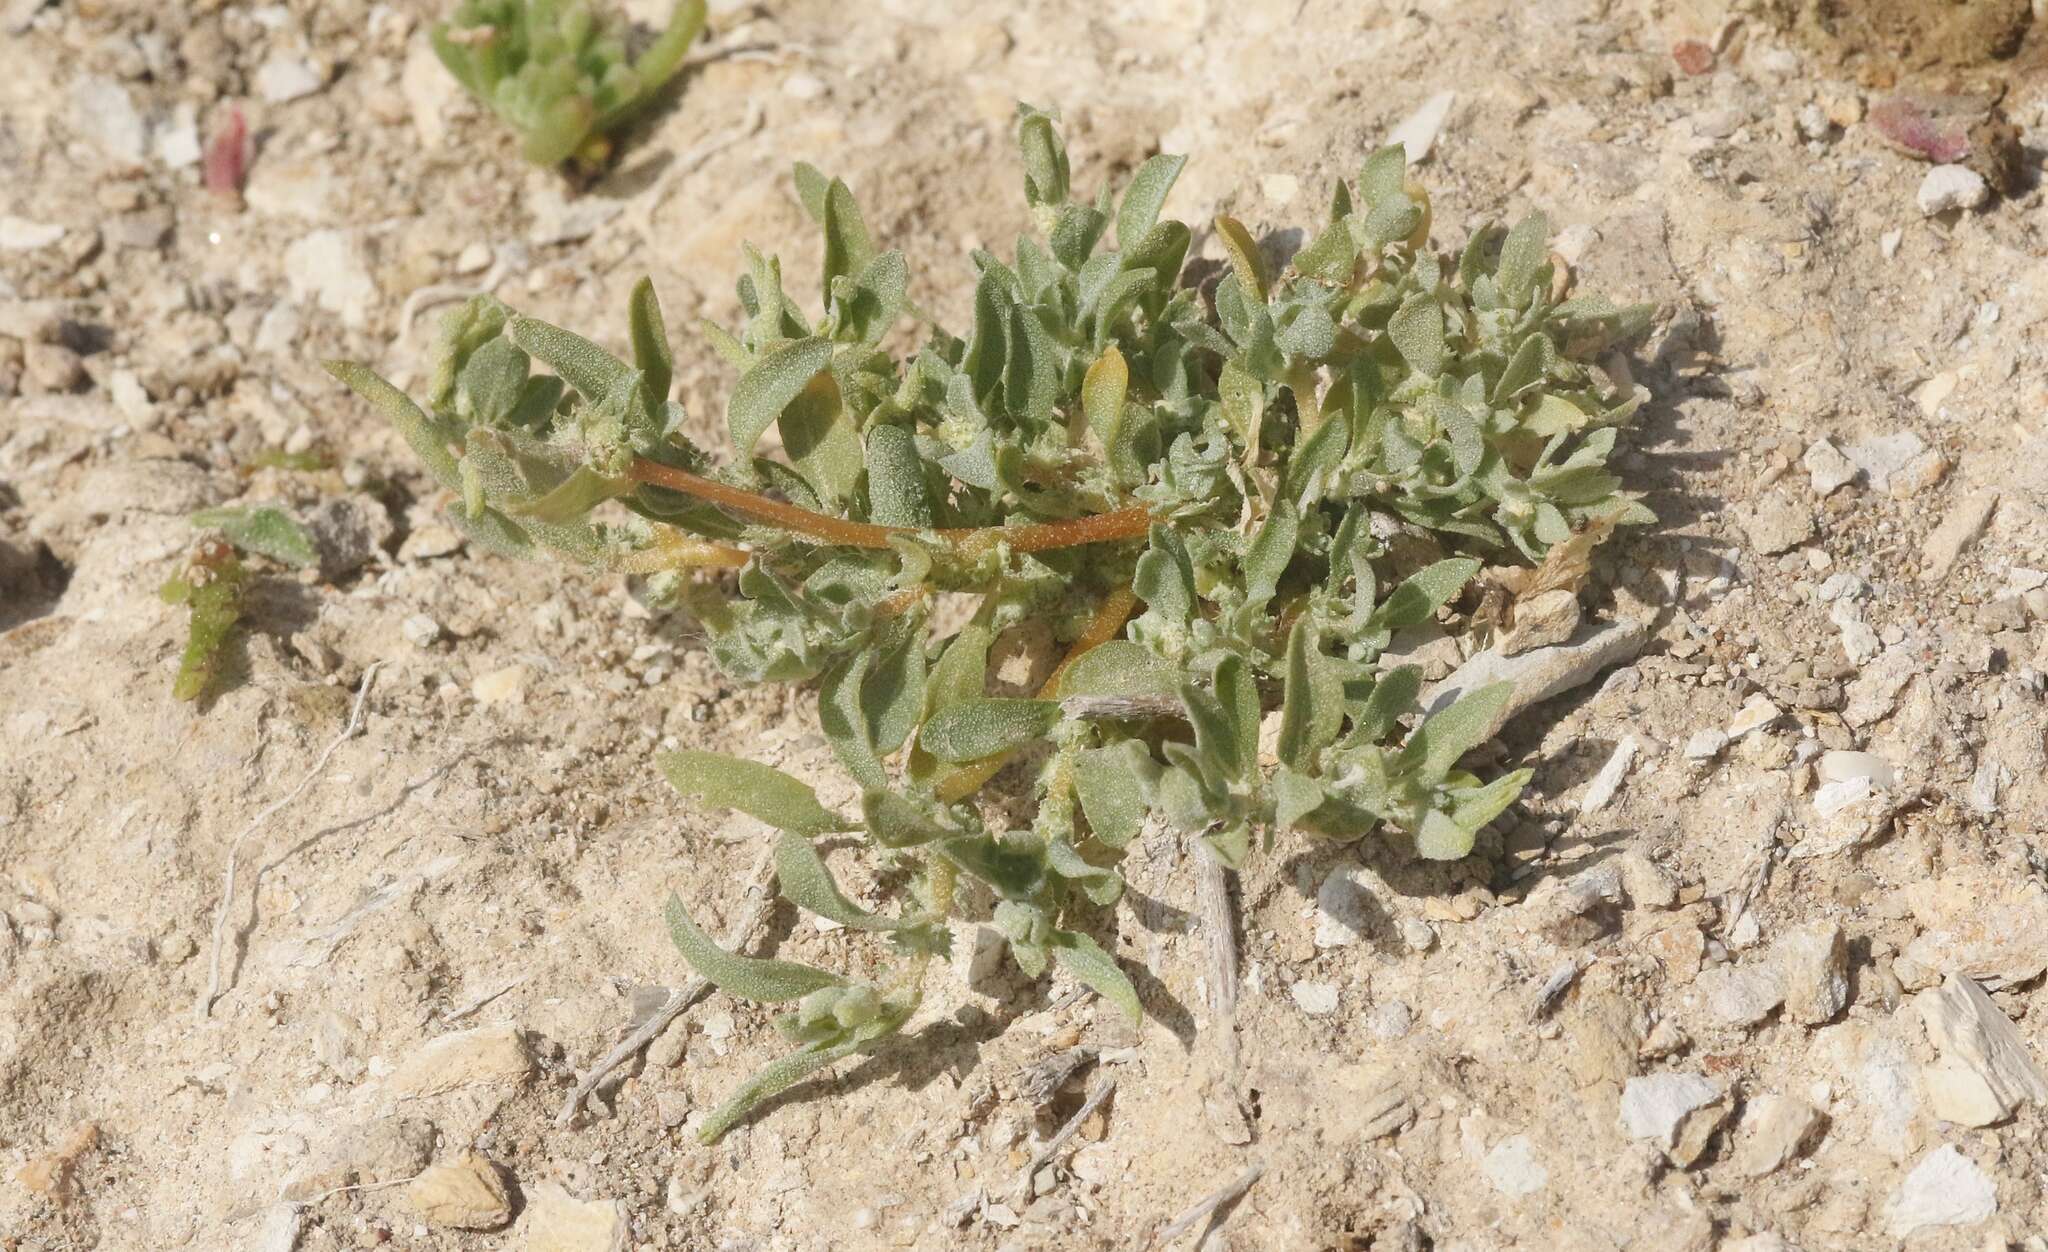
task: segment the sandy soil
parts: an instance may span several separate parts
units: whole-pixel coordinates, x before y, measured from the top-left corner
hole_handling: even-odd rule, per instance
[[[1765,3],[1732,28],[1721,4],[1567,0],[766,4],[721,7],[701,67],[588,195],[520,164],[507,133],[454,95],[407,4],[13,2],[0,41],[0,1118],[0,1249],[1127,1248],[1256,1164],[1258,1181],[1172,1245],[1246,1249],[2041,1249],[2048,1224],[2048,749],[2048,211],[2038,186],[2048,85],[2011,76],[2002,105],[2027,151],[2022,188],[1979,209],[1923,216],[1915,196],[1926,171],[1862,123],[1881,83],[1819,23],[1834,6]],[[1218,1075],[1193,855],[1161,833],[1135,847],[1115,942],[1154,1016],[1140,1033],[1060,981],[951,980],[907,1044],[811,1085],[708,1150],[688,1128],[777,1045],[761,1012],[714,995],[562,1129],[554,1115],[570,1084],[685,974],[657,921],[667,891],[724,928],[762,831],[679,803],[649,767],[659,744],[731,749],[820,779],[828,803],[847,800],[803,691],[734,689],[681,620],[651,618],[612,580],[465,551],[400,440],[316,368],[338,354],[417,380],[434,328],[411,292],[488,285],[529,312],[619,342],[630,283],[651,273],[677,329],[680,397],[711,431],[731,381],[693,326],[734,320],[741,241],[777,248],[801,292],[818,255],[786,170],[803,159],[846,178],[936,314],[966,320],[970,247],[1002,247],[1024,224],[1007,122],[1018,97],[1065,111],[1077,186],[1091,189],[1161,149],[1193,155],[1168,211],[1194,224],[1227,210],[1263,231],[1304,224],[1387,131],[1439,89],[1458,94],[1427,166],[1440,247],[1485,221],[1546,209],[1586,289],[1661,308],[1632,365],[1655,398],[1621,463],[1666,523],[1604,551],[1589,608],[1649,625],[1641,656],[1516,723],[1499,751],[1537,781],[1478,854],[1446,873],[1362,847],[1284,847],[1242,875],[1241,1109]],[[322,577],[265,576],[219,698],[197,709],[168,696],[183,623],[155,592],[193,542],[192,509],[276,499],[371,541]],[[200,188],[195,142],[237,100],[257,140],[245,208]],[[200,1016],[224,865],[246,830],[218,1003]],[[1116,1094],[1025,1186],[1019,1172],[1103,1075]],[[303,797],[250,829],[339,734],[365,681],[364,724]],[[782,915],[781,950],[845,966],[863,946]],[[1882,757],[1874,795],[1824,789],[1850,749]],[[482,1217],[507,1193],[495,1230],[462,1230],[448,1180],[467,1169]],[[245,469],[274,448],[330,452],[330,470]],[[1710,54],[1697,74],[1672,56],[1688,40]],[[403,1183],[436,1163],[442,1191]]]

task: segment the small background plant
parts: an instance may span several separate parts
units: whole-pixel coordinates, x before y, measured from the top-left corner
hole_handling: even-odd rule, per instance
[[[1149,821],[1185,834],[1231,867],[1284,829],[1347,842],[1377,831],[1428,858],[1457,859],[1523,789],[1529,770],[1482,778],[1459,765],[1490,733],[1509,691],[1494,686],[1419,717],[1420,670],[1383,660],[1396,632],[1442,618],[1477,645],[1500,611],[1453,616],[1484,566],[1536,564],[1551,575],[1490,584],[1552,589],[1614,525],[1651,519],[1606,466],[1618,430],[1643,399],[1587,362],[1646,323],[1647,313],[1572,294],[1541,217],[1478,232],[1452,257],[1428,249],[1430,206],[1396,146],[1373,152],[1288,264],[1278,265],[1234,218],[1212,223],[1228,266],[1206,286],[1184,280],[1193,232],[1160,214],[1184,158],[1152,157],[1121,189],[1077,201],[1053,115],[1021,106],[1016,126],[1033,229],[1008,261],[977,251],[973,326],[959,335],[925,322],[919,348],[899,358],[881,345],[913,306],[904,256],[878,246],[846,184],[798,165],[796,192],[824,235],[823,308],[807,312],[785,293],[778,259],[749,248],[738,290],[746,323],[703,332],[738,375],[726,415],[732,458],[721,466],[685,436],[666,330],[650,284],[633,291],[627,360],[482,296],[449,317],[424,406],[352,362],[329,368],[394,422],[440,484],[461,499],[452,516],[482,546],[521,556],[543,550],[630,575],[648,602],[695,613],[723,670],[742,682],[818,680],[820,727],[862,796],[857,815],[825,808],[810,785],[765,765],[687,750],[658,759],[671,785],[703,803],[747,812],[782,831],[774,856],[781,893],[806,910],[889,943],[897,965],[876,980],[720,951],[674,898],[667,911],[674,942],[701,976],[742,998],[791,1006],[775,1023],[791,1046],[701,1127],[712,1140],[774,1093],[903,1029],[960,922],[992,925],[1027,975],[1058,965],[1135,1020],[1142,1008],[1131,980],[1087,929],[1122,893],[1118,859]],[[1033,698],[990,695],[989,656],[999,636],[1027,621],[1048,623],[1068,654]],[[1028,830],[992,823],[974,794],[1017,754],[1029,754],[1035,815]],[[872,909],[843,892],[821,849],[834,847],[872,859],[884,901]],[[977,597],[965,627],[934,638],[932,605],[942,591]],[[761,454],[772,428],[785,457]]]
[[[681,67],[686,52],[706,24],[706,0],[677,0],[666,29],[636,58],[628,56],[625,22],[578,0],[463,0],[451,20],[433,26],[430,41],[441,61],[472,95],[520,133],[525,157],[536,164],[555,165],[572,160],[585,174],[600,171],[610,162],[616,131],[648,104]]]

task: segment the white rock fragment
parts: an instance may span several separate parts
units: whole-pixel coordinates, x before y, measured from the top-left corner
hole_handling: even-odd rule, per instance
[[[1626,778],[1640,751],[1640,742],[1632,734],[1624,736],[1608,759],[1589,784],[1579,806],[1582,816],[1596,812],[1611,802]]]
[[[1602,670],[1635,658],[1648,634],[1648,624],[1626,619],[1609,623],[1584,625],[1568,643],[1532,650],[1509,658],[1491,649],[1474,654],[1442,681],[1427,686],[1421,694],[1422,707],[1429,713],[1438,712],[1469,692],[1503,681],[1513,683],[1513,693],[1484,733],[1489,739],[1511,718],[1534,705],[1590,680]]]
[[[1902,692],[1918,671],[1918,664],[1907,649],[1895,648],[1887,651],[1871,663],[1847,686],[1842,718],[1850,727],[1861,729],[1889,716],[1897,705]]]
[[[585,240],[624,211],[625,202],[586,196],[572,201],[565,200],[558,191],[551,189],[533,202],[533,226],[528,239],[534,246],[548,246]]]
[[[126,88],[109,77],[87,76],[74,83],[70,95],[71,123],[77,131],[109,157],[126,164],[140,164],[145,160],[148,149],[148,127]]]
[[[1894,787],[1897,783],[1897,770],[1884,758],[1874,753],[1843,750],[1830,750],[1822,753],[1816,761],[1816,776],[1825,784],[1861,779],[1867,781],[1871,787],[1882,789]]]
[[[1812,1140],[1824,1121],[1822,1113],[1803,1100],[1770,1092],[1749,1102],[1741,1120],[1733,1163],[1734,1170],[1743,1177],[1756,1178],[1773,1173],[1800,1155]]]
[[[1880,251],[1884,259],[1888,261],[1896,256],[1903,241],[1903,229],[1895,228],[1883,233],[1880,237]]]
[[[482,705],[519,705],[525,703],[526,687],[530,672],[529,666],[515,664],[478,675],[472,682],[472,695]]]
[[[1348,946],[1357,942],[1370,930],[1374,919],[1381,911],[1371,894],[1358,879],[1360,871],[1352,867],[1339,867],[1325,877],[1317,891],[1317,925],[1314,937],[1316,948],[1327,949]]]
[[[1694,982],[1695,989],[1704,996],[1707,1013],[1717,1026],[1740,1029],[1759,1024],[1771,1015],[1784,1000],[1783,985],[1777,971],[1766,966],[1742,965],[1719,965],[1700,971]]]
[[[1916,193],[1916,202],[1923,215],[1932,216],[1949,211],[1979,208],[1987,202],[1990,194],[1988,185],[1982,176],[1965,166],[1950,164],[1935,166],[1926,173]]]
[[[1696,732],[1689,737],[1684,745],[1683,752],[1688,759],[1698,761],[1712,760],[1724,749],[1729,741],[1728,735],[1720,729],[1710,727]]]
[[[285,248],[283,268],[294,300],[315,302],[319,307],[339,315],[345,326],[356,330],[366,325],[380,293],[355,242],[342,230],[326,229],[311,232]]]
[[[782,84],[782,93],[794,100],[807,102],[815,100],[823,96],[827,90],[826,84],[814,75],[800,71],[791,74],[785,78]]]
[[[1901,473],[1928,450],[1924,440],[1910,430],[1891,435],[1878,437],[1849,445],[1844,453],[1865,475],[1871,489],[1882,492],[1888,490],[1892,476]]]
[[[289,102],[313,94],[326,85],[323,76],[305,59],[282,53],[273,53],[255,72],[252,85],[257,96],[267,103],[276,104]]]
[[[1917,993],[1913,1002],[1941,1059],[1923,1072],[1923,1084],[1936,1117],[1970,1127],[1988,1126],[2011,1117],[2023,1103],[2048,1104],[2048,1077],[2032,1056],[2024,1039],[1994,1001],[1972,979],[1951,973],[1940,986]]]
[[[1900,1239],[1925,1228],[1968,1225],[1988,1220],[1997,1210],[1996,1185],[1974,1162],[1953,1145],[1945,1145],[1925,1155],[1903,1181],[1884,1209],[1889,1233]]]
[[[1928,535],[1923,545],[1921,577],[1922,582],[1939,582],[1947,576],[1964,550],[1983,532],[1997,504],[1998,493],[1986,490],[1971,494],[1952,508]]]
[[[1852,482],[1860,472],[1855,463],[1829,440],[1824,437],[1810,445],[1803,457],[1803,465],[1807,469],[1814,492],[1823,497]]]
[[[426,32],[422,30],[409,43],[399,82],[400,92],[409,108],[414,129],[424,149],[433,152],[444,145],[448,133],[443,110],[457,98],[459,86],[438,60]]]
[[[457,257],[454,263],[454,272],[463,275],[478,273],[487,269],[493,263],[495,253],[488,244],[478,241],[467,245]]]
[[[619,1201],[607,1199],[581,1201],[556,1184],[545,1184],[526,1189],[526,1206],[519,1225],[524,1252],[623,1252],[630,1225],[623,1205]]]
[[[496,1025],[443,1035],[426,1043],[405,1059],[387,1080],[386,1091],[401,1098],[428,1096],[473,1086],[519,1086],[532,1072],[533,1060],[515,1026]]]
[[[31,251],[54,244],[64,236],[65,228],[62,224],[36,222],[11,214],[0,215],[0,250],[13,251]]]
[[[511,1205],[507,1186],[494,1164],[474,1151],[461,1153],[449,1161],[434,1164],[412,1180],[405,1190],[405,1198],[416,1213],[431,1225],[470,1230],[491,1230],[503,1225],[511,1219]]]
[[[110,372],[107,382],[108,395],[118,412],[135,427],[147,427],[154,422],[156,415],[153,401],[134,370],[121,367]]]
[[[1771,958],[1784,994],[1784,1017],[1807,1026],[1823,1025],[1838,1016],[1849,1004],[1848,953],[1845,934],[1837,923],[1824,921],[1801,926],[1779,937],[1772,946]]]
[[[1835,600],[1828,616],[1838,629],[1843,650],[1851,663],[1861,666],[1877,656],[1883,645],[1876,632],[1865,622],[1862,608],[1849,599]]]
[[[172,170],[187,168],[200,162],[202,154],[202,143],[197,122],[197,108],[191,101],[184,101],[175,106],[167,120],[159,126],[155,139],[157,159]]]
[[[1293,999],[1302,1012],[1310,1016],[1327,1016],[1337,1011],[1339,1000],[1339,990],[1333,983],[1302,980],[1292,984],[1290,991]]]
[[[1654,1142],[1683,1167],[1695,1162],[1728,1113],[1723,1086],[1696,1074],[1661,1073],[1628,1078],[1620,1102],[1620,1122],[1629,1137]]]
[[[408,641],[417,647],[423,648],[430,647],[442,637],[442,627],[434,618],[424,613],[417,613],[408,616],[401,624],[401,632]]]
[[[1778,720],[1782,713],[1775,704],[1764,695],[1758,694],[1751,697],[1731,721],[1726,731],[1729,741],[1739,740],[1749,733],[1769,726]]]
[[[1531,1140],[1525,1135],[1515,1135],[1504,1139],[1493,1147],[1481,1161],[1481,1169],[1496,1190],[1510,1197],[1524,1197],[1542,1190],[1548,1179],[1547,1170],[1536,1158]]]
[[[1419,107],[1388,133],[1386,144],[1400,144],[1405,148],[1409,164],[1419,164],[1427,160],[1456,100],[1456,92],[1447,90],[1431,95]]]

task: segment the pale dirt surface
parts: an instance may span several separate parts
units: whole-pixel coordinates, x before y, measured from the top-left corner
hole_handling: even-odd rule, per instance
[[[1914,207],[1923,172],[1856,122],[1872,88],[1809,40],[1755,19],[1724,35],[1722,7],[1591,0],[1101,4],[777,3],[720,10],[705,65],[587,197],[528,169],[423,54],[413,11],[352,0],[255,7],[64,0],[0,43],[0,208],[12,246],[0,262],[0,1012],[0,1249],[1138,1248],[1159,1224],[1258,1161],[1266,1171],[1208,1246],[1241,1249],[1992,1249],[2048,1229],[2048,1115],[2033,1101],[1977,1130],[1946,1119],[1920,997],[1950,972],[1978,977],[2037,1061],[2048,1052],[2048,758],[2044,758],[2048,529],[2048,214],[2040,190],[1934,219]],[[1024,224],[1007,118],[1018,97],[1064,110],[1077,187],[1091,190],[1161,148],[1194,156],[1168,211],[1195,224],[1228,210],[1264,232],[1314,223],[1329,186],[1434,90],[1460,92],[1425,178],[1442,248],[1485,220],[1547,210],[1585,289],[1663,309],[1632,367],[1655,397],[1621,462],[1666,523],[1603,551],[1588,608],[1653,625],[1642,657],[1517,721],[1497,755],[1537,781],[1473,859],[1446,870],[1403,861],[1381,845],[1276,848],[1244,873],[1240,1029],[1250,1143],[1217,1096],[1193,855],[1159,832],[1132,850],[1130,903],[1099,931],[1140,979],[1152,1019],[1137,1033],[1062,981],[938,982],[911,1038],[701,1148],[688,1127],[778,1046],[763,1012],[714,995],[567,1130],[552,1123],[567,1086],[684,972],[657,920],[671,889],[722,933],[763,832],[677,801],[649,766],[659,744],[729,749],[817,779],[829,804],[850,801],[801,692],[733,689],[682,620],[650,620],[616,580],[462,551],[400,440],[316,368],[341,354],[417,382],[435,313],[403,318],[414,289],[484,280],[526,311],[621,343],[629,284],[651,273],[678,341],[680,395],[709,435],[731,381],[693,327],[734,320],[742,240],[781,250],[796,291],[814,293],[818,251],[786,175],[800,158],[846,178],[939,317],[966,320],[970,247],[1002,249]],[[266,576],[225,691],[203,711],[168,697],[183,622],[155,593],[194,537],[185,513],[236,499],[347,499],[382,545],[333,581]],[[221,1002],[197,1019],[223,865],[234,836],[306,772],[377,661],[364,732],[246,846]],[[504,1171],[517,1217],[487,1233],[427,1221],[398,1181],[474,1147]],[[257,145],[246,211],[201,191],[181,121],[243,96]],[[1815,809],[1819,749],[1877,752],[1898,783],[1831,820]],[[1806,449],[1911,435],[1897,472],[1816,491]],[[1723,1093],[1665,1149],[1622,1116],[1678,1074]],[[1119,1088],[1025,1196],[1017,1173],[1101,1073]],[[783,953],[858,971],[876,948],[780,916]],[[1101,1052],[1041,1108],[1019,1075],[1076,1045]],[[2023,80],[2004,99],[2039,174],[2048,94]],[[326,446],[338,472],[237,471],[261,449]],[[1781,715],[1722,748],[1691,743],[1762,694]],[[1604,806],[1585,803],[1597,771],[1631,740],[1634,762]],[[1671,44],[1721,38],[1710,72],[1679,72]],[[602,218],[577,242],[537,243],[568,215]],[[1546,1014],[1537,990],[1563,966],[1583,967]],[[1786,1118],[1813,1133],[1771,1152]]]

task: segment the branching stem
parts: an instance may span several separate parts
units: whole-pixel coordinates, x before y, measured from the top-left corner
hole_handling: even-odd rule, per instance
[[[839,546],[885,549],[897,538],[934,537],[973,557],[981,555],[1004,543],[1013,551],[1027,553],[1143,537],[1154,520],[1148,509],[1134,507],[1069,520],[998,527],[921,529],[874,524],[833,517],[725,484],[678,468],[638,458],[626,473],[630,479],[691,495],[746,518]]]

